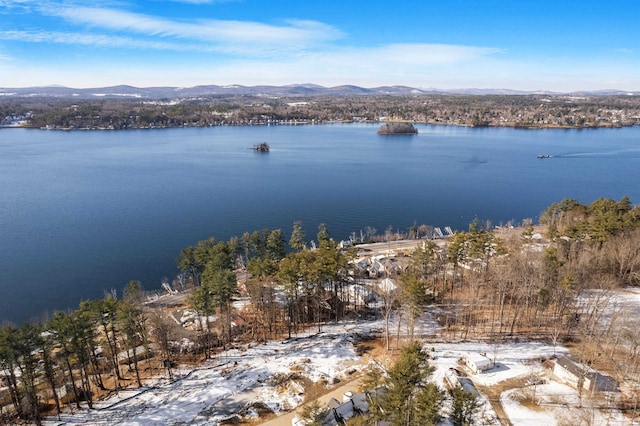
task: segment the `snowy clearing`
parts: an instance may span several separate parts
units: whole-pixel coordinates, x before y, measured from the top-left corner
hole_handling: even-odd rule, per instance
[[[149,385],[141,389],[123,391],[115,396],[95,404],[96,410],[83,409],[72,414],[65,412],[59,420],[51,418],[45,423],[50,424],[134,425],[213,424],[247,408],[254,402],[261,402],[277,412],[294,408],[302,403],[304,396],[302,387],[296,384],[295,377],[306,378],[315,382],[324,380],[330,383],[338,379],[343,379],[363,367],[352,343],[354,326],[348,325],[324,326],[322,332],[286,341],[274,341],[267,344],[232,350],[220,354],[217,358],[190,372],[176,372],[183,377],[171,383],[165,379],[159,379],[155,385]],[[291,380],[280,380],[284,377]]]
[[[501,403],[510,420],[514,425],[531,426],[543,424],[548,425],[631,425],[630,420],[617,410],[609,410],[605,401],[594,401],[586,395],[580,396],[578,390],[563,384],[551,381],[549,383],[525,388],[506,391],[501,395]],[[527,406],[523,405],[522,401],[528,401]],[[536,400],[535,404],[530,403],[531,399]]]
[[[216,358],[191,371],[177,371],[178,380],[171,383],[164,377],[142,389],[122,391],[119,395],[97,403],[95,410],[83,409],[72,414],[66,411],[59,420],[50,418],[45,425],[114,425],[214,425],[236,413],[251,419],[257,417],[256,406],[267,407],[276,414],[293,410],[305,401],[305,383],[322,383],[328,391],[338,383],[355,377],[367,367],[365,360],[356,354],[354,343],[360,336],[376,333],[383,337],[384,319],[322,326],[322,332],[311,331],[292,339],[242,347],[224,352]],[[568,419],[576,420],[572,424],[607,424],[629,424],[629,420],[616,411],[611,411],[600,405],[598,410],[584,395],[581,401],[577,390],[550,380],[550,372],[544,369],[540,361],[556,355],[568,354],[566,348],[537,342],[494,343],[466,341],[468,342],[425,343],[424,348],[433,358],[430,362],[435,368],[432,379],[444,389],[447,375],[451,376],[453,369],[468,377],[462,379],[465,386],[479,391],[481,406],[476,419],[483,424],[501,424],[488,397],[494,401],[514,425],[566,424]],[[493,368],[474,375],[458,361],[464,357],[473,358],[481,354],[495,363]],[[426,314],[415,326],[417,336],[437,336],[441,329],[430,314]],[[526,387],[526,381],[539,378],[545,383]],[[390,329],[397,332],[397,322],[393,318]],[[539,405],[528,402],[534,399]]]

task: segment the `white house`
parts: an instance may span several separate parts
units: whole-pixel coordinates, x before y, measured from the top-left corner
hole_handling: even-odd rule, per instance
[[[618,384],[611,376],[604,375],[592,368],[579,363],[574,362],[565,357],[559,357],[556,361],[553,370],[553,374],[561,381],[577,389],[582,388],[589,391],[610,392],[618,390]]]
[[[583,378],[587,371],[585,367],[576,363],[565,357],[559,357],[556,361],[553,368],[553,374],[561,381],[575,388],[579,388],[582,382]]]
[[[488,370],[494,367],[494,362],[489,358],[479,353],[474,353],[470,354],[467,354],[462,357],[462,362],[473,374],[477,374],[483,371]]]

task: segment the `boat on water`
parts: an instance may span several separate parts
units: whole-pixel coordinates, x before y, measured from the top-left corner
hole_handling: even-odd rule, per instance
[[[551,158],[551,155],[547,154],[540,154],[536,157],[539,159],[547,158]]]

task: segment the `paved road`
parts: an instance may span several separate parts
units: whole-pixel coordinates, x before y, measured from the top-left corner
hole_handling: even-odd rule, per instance
[[[427,240],[421,239],[417,240],[413,239],[414,240],[402,240],[386,242],[363,244],[357,244],[357,248],[360,255],[366,250],[368,255],[387,254],[390,252],[399,251],[410,251]],[[446,243],[446,240],[431,240],[441,247]]]

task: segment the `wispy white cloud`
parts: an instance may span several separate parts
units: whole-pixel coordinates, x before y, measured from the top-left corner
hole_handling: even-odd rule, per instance
[[[356,84],[367,87],[391,84],[404,84],[420,87],[440,86],[451,87],[442,76],[455,76],[455,87],[459,87],[472,76],[478,78],[491,77],[483,86],[496,84],[496,68],[505,71],[510,69],[508,63],[496,64],[500,57],[497,49],[460,46],[414,44],[377,46],[365,49],[337,48],[294,54],[284,57],[254,57],[222,59],[215,55],[197,55],[188,59],[184,55],[172,56],[162,55],[162,66],[158,67],[158,60],[139,54],[139,61],[127,56],[126,64],[120,64],[118,55],[110,56],[108,61],[89,61],[71,58],[67,65],[51,65],[43,75],[47,79],[46,84],[56,83],[80,87],[93,87],[102,85],[129,84],[142,86],[159,85],[193,86],[200,84],[272,84],[276,85],[309,82],[330,86],[345,84]],[[24,40],[29,37],[35,41],[47,39],[59,43],[83,43],[88,46],[96,45],[113,46],[114,41],[120,48],[136,41],[124,37],[117,39],[99,36],[81,37],[68,33],[12,33],[0,31],[0,37],[11,37]],[[179,50],[180,44],[156,42],[137,41],[137,47]],[[65,81],[51,81],[53,75],[65,76]]]
[[[21,7],[27,5],[32,4],[35,2],[32,0],[0,0],[0,7],[7,8],[17,7]]]
[[[384,45],[366,48],[332,47],[328,49],[315,49],[289,56],[284,61],[279,55],[274,63],[277,67],[282,65],[313,69],[319,68],[327,72],[339,69],[345,69],[351,72],[360,68],[363,72],[373,72],[375,68],[386,68],[388,63],[395,67],[434,67],[463,62],[470,62],[494,56],[504,52],[496,48],[438,44],[416,44],[406,43]],[[0,40],[9,40],[36,43],[53,43],[111,48],[146,49],[165,50],[179,52],[225,52],[222,46],[203,43],[181,43],[177,41],[166,41],[162,39],[143,39],[123,36],[85,33],[41,31],[0,31]],[[270,63],[269,59],[261,61],[266,64]]]
[[[40,14],[60,18],[75,26],[68,32],[45,30],[10,30],[0,31],[0,39],[37,43],[57,43],[61,44],[119,48],[218,53],[244,58],[273,58],[300,63],[308,63],[359,68],[373,64],[379,65],[381,60],[408,66],[433,65],[472,60],[501,52],[493,48],[456,45],[403,43],[361,48],[343,47],[341,39],[346,36],[342,31],[326,23],[310,20],[288,19],[276,24],[248,21],[222,20],[184,20],[131,12],[113,7],[93,7],[83,6],[86,2],[71,0],[55,3],[44,0],[39,5]],[[33,0],[0,0],[5,3],[34,4]]]
[[[167,0],[170,2],[180,3],[191,4],[199,5],[206,4],[218,4],[235,2],[241,0]]]
[[[186,86],[201,84],[289,84],[293,82],[312,82],[325,85],[354,84],[369,86],[400,83],[422,87],[437,85],[432,79],[438,76],[457,76],[460,82],[472,75],[494,81],[498,71],[511,70],[508,52],[492,47],[420,43],[398,43],[361,47],[350,46],[348,37],[339,29],[323,22],[291,19],[268,23],[249,21],[170,18],[128,11],[118,0],[108,0],[112,6],[95,7],[86,0],[66,0],[53,3],[42,0],[37,5],[40,14],[64,23],[65,31],[5,27],[0,30],[0,40],[45,44],[52,43],[80,48],[76,51],[66,48],[63,54],[67,62],[57,65],[55,57],[43,66],[46,78],[50,78],[56,65],[61,69],[60,74],[74,82],[90,78],[94,87],[99,78],[105,85],[126,83],[138,85],[163,84]],[[118,50],[107,62],[86,47]],[[35,5],[36,1],[24,0],[15,2]],[[163,0],[172,1],[198,2],[206,0]],[[8,0],[0,0],[0,5],[7,4]],[[34,65],[32,79],[37,73]]]
[[[474,70],[482,70],[483,75],[492,74],[487,69],[496,69],[499,62],[504,61],[500,57],[501,50],[492,48],[436,44],[390,44],[361,49],[347,48],[335,48],[331,50],[306,52],[283,59],[274,59],[268,58],[256,60],[237,60],[219,64],[207,71],[207,75],[215,81],[223,80],[227,83],[257,84],[261,81],[271,84],[288,84],[293,81],[302,82],[312,82],[325,85],[356,84],[368,86],[403,83],[423,87],[429,86],[429,76],[456,73],[465,74],[473,74]],[[236,81],[229,81],[227,76],[232,76]]]
[[[198,41],[188,43],[180,42],[180,40],[166,40],[162,38],[149,39],[105,34],[84,33],[49,31],[26,31],[10,30],[8,31],[0,31],[0,40],[7,40],[31,43],[49,43],[92,47],[109,49],[116,48],[131,50],[146,50],[151,49],[157,51],[180,52],[186,53],[194,52],[260,58],[279,56],[290,52],[284,52],[274,46],[261,48],[248,46],[242,48],[237,45],[232,46],[223,44],[210,44]]]
[[[159,50],[182,51],[188,50],[199,51],[212,50],[205,46],[185,46],[178,43],[144,40],[127,37],[97,34],[79,33],[48,31],[0,31],[0,40],[9,40],[33,43],[49,43],[91,46],[97,47],[114,48],[153,49]]]
[[[30,12],[33,8],[34,4],[33,0],[0,0],[0,15],[4,14],[17,13],[26,13]]]
[[[442,44],[414,43],[396,43],[367,48],[347,48],[321,54],[322,59],[338,64],[344,64],[350,66],[360,64],[377,64],[381,65],[387,62],[398,64],[431,66],[470,61],[504,52],[498,48]]]
[[[75,25],[85,25],[97,30],[118,32],[165,39],[173,38],[186,44],[194,42],[206,43],[220,51],[241,54],[258,53],[264,50],[298,50],[320,45],[322,43],[340,38],[342,34],[338,29],[320,22],[305,20],[290,20],[278,25],[247,21],[213,20],[182,21],[177,19],[169,19],[110,8],[80,7],[56,7],[48,6],[42,9],[49,15],[60,17]]]

